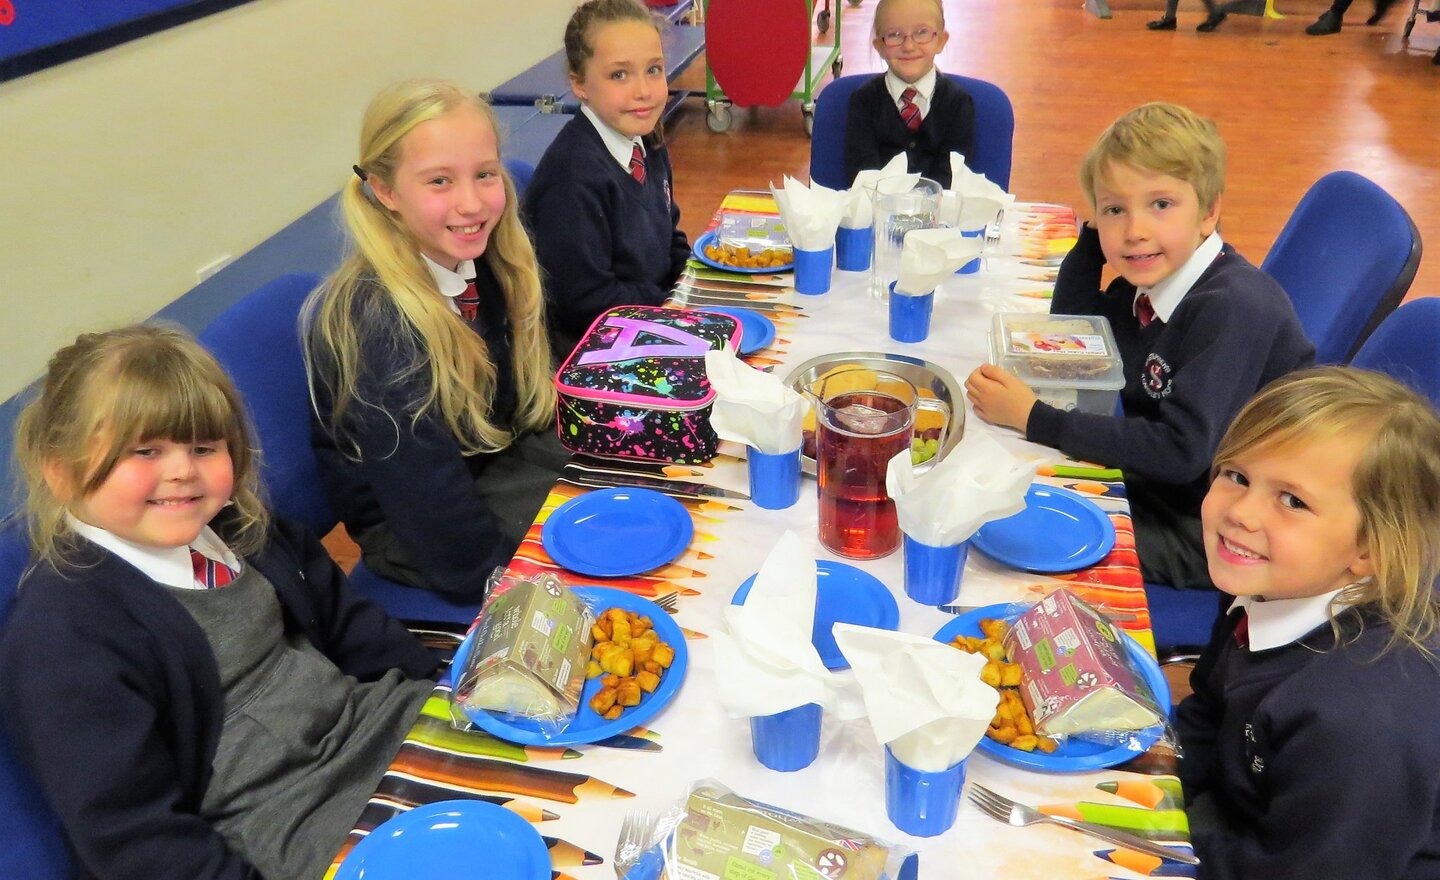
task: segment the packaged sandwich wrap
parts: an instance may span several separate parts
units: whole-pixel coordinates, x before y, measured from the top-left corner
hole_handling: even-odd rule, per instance
[[[702,780],[693,784],[685,800],[652,821],[649,817],[627,816],[617,847],[615,865],[616,875],[632,880],[699,880],[703,878],[763,878],[780,880],[913,880],[918,862],[912,852],[871,835],[742,797],[715,780]]]
[[[579,705],[595,619],[584,602],[551,573],[528,578],[502,576],[492,580],[492,587],[469,636],[472,645],[463,667],[455,672],[452,699],[468,713],[487,711],[537,722],[542,730],[562,731],[574,717]]]
[[[1069,591],[1060,588],[1017,616],[1003,642],[1010,660],[1020,665],[1022,674],[1021,697],[1031,714],[1037,733],[1047,736],[1072,736],[1103,741],[1123,741],[1127,733],[1161,725],[1166,717],[1128,654],[1121,632],[1104,616]]]

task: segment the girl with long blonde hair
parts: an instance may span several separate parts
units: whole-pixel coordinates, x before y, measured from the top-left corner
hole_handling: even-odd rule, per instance
[[[393,580],[478,602],[491,569],[509,560],[566,459],[555,438],[544,433],[553,420],[555,400],[541,289],[533,247],[518,217],[515,187],[501,162],[495,118],[479,96],[441,80],[411,80],[386,88],[372,100],[364,116],[355,173],[342,194],[342,210],[355,247],[342,265],[312,296],[301,319],[316,420],[312,437],[332,501],[371,569]]]

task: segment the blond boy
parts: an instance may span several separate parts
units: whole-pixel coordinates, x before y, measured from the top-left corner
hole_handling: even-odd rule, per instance
[[[1314,352],[1282,287],[1222,241],[1218,231],[1224,177],[1225,147],[1212,121],[1174,104],[1152,102],[1123,115],[1103,133],[1082,164],[1079,180],[1095,214],[1060,268],[1051,313],[1101,315],[1109,320],[1124,366],[1123,415],[1098,415],[1062,410],[1038,401],[1030,388],[1013,375],[988,364],[974,371],[965,384],[974,409],[987,422],[1022,430],[1030,440],[1052,446],[1073,457],[1124,469],[1141,565],[1146,581],[1186,587],[1210,586],[1199,521],[1200,504],[1208,488],[1210,463],[1222,433],[1245,402],[1267,382],[1313,362]],[[1101,272],[1107,264],[1119,277],[1101,290]]]

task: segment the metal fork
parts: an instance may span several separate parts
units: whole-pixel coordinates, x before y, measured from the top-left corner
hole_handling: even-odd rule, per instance
[[[998,255],[1001,238],[1001,229],[1005,211],[1001,210],[994,221],[986,226],[984,236],[984,255],[985,271],[990,272],[990,259],[992,255]]]
[[[1067,827],[1129,849],[1193,865],[1199,863],[1199,859],[1190,853],[1156,843],[1134,835],[1105,826],[1046,814],[1028,806],[1023,805],[972,782],[969,788],[969,800],[989,816],[999,821],[1015,826],[1023,826],[1045,822]]]
[[[653,602],[669,613],[673,614],[678,606],[679,594],[679,590],[672,590],[670,592],[654,597]]]
[[[649,814],[642,811],[627,811],[623,816],[613,863],[617,877],[625,880],[631,867],[638,861],[647,848],[652,822]]]

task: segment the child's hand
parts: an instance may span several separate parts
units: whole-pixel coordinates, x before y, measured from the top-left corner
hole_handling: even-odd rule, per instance
[[[1029,416],[1037,397],[1029,386],[1013,374],[997,366],[986,364],[975,369],[966,380],[965,390],[976,414],[988,423],[1016,429],[1024,434]]]

